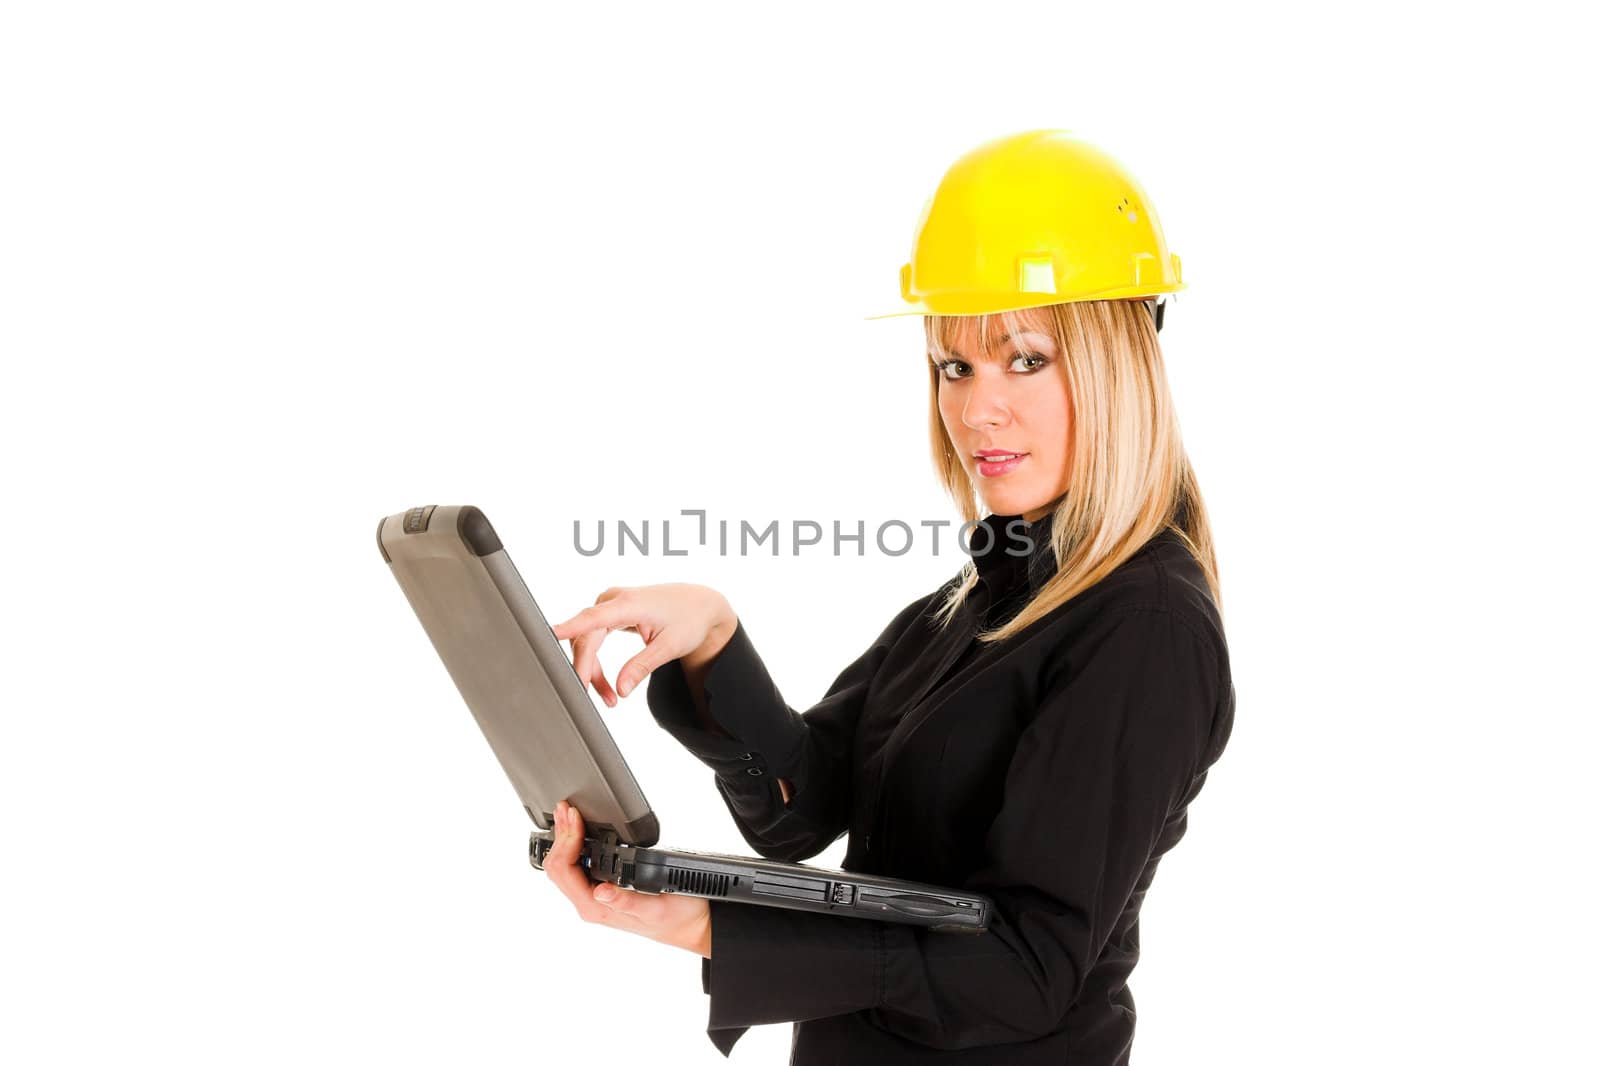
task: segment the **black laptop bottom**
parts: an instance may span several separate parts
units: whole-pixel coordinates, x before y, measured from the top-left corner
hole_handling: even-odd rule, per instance
[[[766,860],[624,844],[608,833],[604,836],[587,838],[579,861],[591,878],[647,893],[668,893],[919,925],[938,931],[982,932],[988,925],[993,903],[985,896],[902,880]],[[529,859],[534,868],[543,869],[543,860],[554,842],[551,832],[536,831],[530,836]]]

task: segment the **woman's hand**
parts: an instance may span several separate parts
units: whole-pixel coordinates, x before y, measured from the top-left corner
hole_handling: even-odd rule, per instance
[[[574,667],[581,681],[594,687],[609,707],[616,707],[619,696],[625,696],[661,664],[682,658],[685,671],[695,672],[719,653],[735,630],[738,620],[724,596],[707,586],[675,583],[627,588],[609,588],[600,594],[595,604],[551,628],[558,639],[571,640]],[[646,646],[618,671],[615,692],[604,676],[597,657],[599,647],[611,630],[637,631]]]
[[[711,931],[709,905],[706,899],[672,894],[648,894],[619,888],[607,882],[591,883],[586,872],[576,863],[583,843],[583,820],[577,810],[564,800],[558,803],[555,815],[555,838],[542,864],[551,881],[574,903],[583,921],[602,924],[685,949],[707,958],[711,957]]]

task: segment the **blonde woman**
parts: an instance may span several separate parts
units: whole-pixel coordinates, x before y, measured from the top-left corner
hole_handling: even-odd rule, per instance
[[[648,675],[647,702],[659,723],[715,771],[715,784],[750,846],[771,859],[802,861],[849,833],[844,868],[979,891],[997,903],[992,926],[979,936],[593,885],[575,863],[584,826],[565,803],[545,869],[584,917],[699,953],[710,1004],[709,1036],[725,1055],[750,1024],[795,1022],[791,1063],[1126,1064],[1136,1018],[1128,978],[1139,956],[1139,910],[1161,856],[1185,834],[1188,808],[1230,736],[1234,702],[1214,551],[1198,483],[1184,451],[1157,341],[1165,294],[1182,289],[1180,268],[1138,183],[1110,156],[1064,131],[1046,130],[988,141],[956,161],[923,211],[911,260],[901,271],[902,313],[925,315],[933,464],[970,530],[970,560],[938,588],[904,607],[813,707],[799,714],[782,700],[743,621],[714,589],[682,584],[610,589],[554,632],[572,643],[575,669],[612,706]],[[646,642],[611,687],[595,655],[608,630],[635,630]]]

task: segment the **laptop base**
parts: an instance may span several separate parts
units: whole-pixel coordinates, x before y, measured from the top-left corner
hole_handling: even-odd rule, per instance
[[[651,894],[674,893],[702,898],[752,902],[769,906],[854,917],[910,921],[937,931],[976,933],[987,927],[991,903],[986,897],[870,875],[758,859],[622,844],[614,831],[602,830],[586,839],[578,861],[591,879]],[[555,841],[551,832],[533,831],[529,841],[529,863],[538,870]]]

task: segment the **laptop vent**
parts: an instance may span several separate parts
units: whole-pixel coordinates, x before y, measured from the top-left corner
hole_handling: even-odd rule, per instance
[[[692,893],[698,895],[715,897],[726,896],[729,890],[730,875],[687,869],[669,868],[668,884],[676,891]]]

